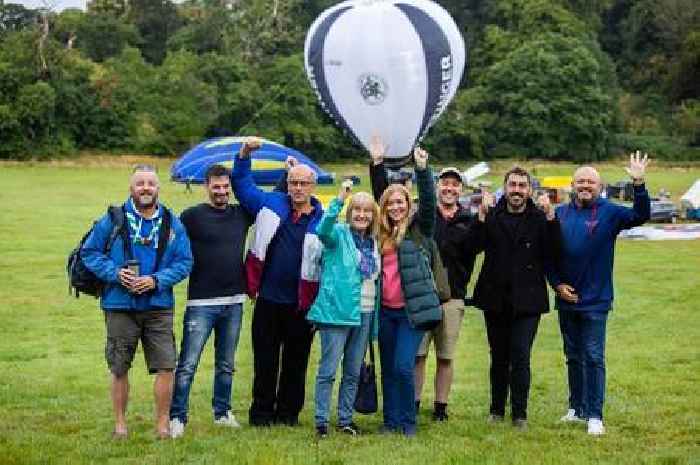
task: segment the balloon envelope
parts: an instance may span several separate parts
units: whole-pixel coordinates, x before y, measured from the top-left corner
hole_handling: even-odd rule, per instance
[[[373,136],[377,134],[388,147],[385,159],[389,164],[400,165],[440,116],[457,91],[464,69],[466,58],[464,41],[454,21],[442,7],[429,0],[353,0],[340,3],[326,10],[314,21],[307,34],[305,45],[305,64],[307,76],[325,111],[356,141],[368,148]]]
[[[171,168],[171,177],[174,181],[181,182],[204,183],[206,171],[212,164],[219,164],[232,168],[234,155],[239,151],[244,138],[234,137],[224,137],[206,140],[185,153]],[[289,155],[296,157],[298,161],[311,167],[316,172],[318,184],[331,184],[335,181],[333,175],[323,170],[305,155],[295,150],[268,140],[263,140],[262,148],[252,153],[252,168],[254,181],[260,185],[273,185],[277,183],[286,168],[286,159]]]

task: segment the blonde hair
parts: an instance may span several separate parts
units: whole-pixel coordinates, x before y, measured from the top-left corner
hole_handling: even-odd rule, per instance
[[[350,201],[346,210],[346,223],[351,226],[352,210],[357,206],[363,204],[369,204],[372,210],[372,219],[368,228],[368,232],[373,237],[377,236],[379,228],[379,207],[371,195],[366,192],[357,192],[351,196]]]
[[[379,230],[379,240],[382,252],[395,249],[405,236],[410,220],[410,214],[412,210],[412,201],[410,193],[407,188],[399,184],[390,184],[383,193],[379,202],[380,213]],[[396,193],[400,193],[405,197],[407,204],[407,215],[398,224],[394,224],[393,221],[389,218],[386,206],[391,196]]]

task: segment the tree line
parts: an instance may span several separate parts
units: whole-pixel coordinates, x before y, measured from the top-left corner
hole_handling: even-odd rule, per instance
[[[188,0],[176,4],[169,0],[90,0],[87,11],[69,9],[58,12],[48,8],[31,9],[0,0],[0,158],[26,159],[68,155],[87,150],[177,155],[206,137],[259,134],[305,152],[321,162],[365,155],[360,147],[353,146],[320,109],[303,72],[304,35],[315,17],[336,0]],[[598,160],[640,147],[660,159],[694,159],[700,154],[700,2],[695,0],[439,0],[456,20],[468,46],[468,66],[460,89],[450,107],[423,144],[439,159],[489,159],[503,157]]]

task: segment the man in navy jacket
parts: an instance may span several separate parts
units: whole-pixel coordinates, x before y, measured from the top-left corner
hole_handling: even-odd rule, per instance
[[[561,420],[566,422],[588,420],[588,434],[595,435],[605,434],[602,417],[605,389],[605,340],[608,312],[612,309],[613,295],[612,271],[613,267],[615,240],[622,230],[641,225],[650,218],[650,199],[644,184],[645,169],[648,163],[647,156],[641,157],[639,152],[630,156],[630,166],[626,169],[634,183],[634,204],[632,209],[600,199],[601,183],[599,173],[589,165],[576,170],[572,185],[574,197],[572,202],[557,208],[556,214],[560,222],[562,239],[560,260],[557,269],[550,278],[550,282],[557,292],[556,303],[568,369],[569,395],[569,410]]]
[[[105,247],[113,228],[110,216],[106,215],[101,218],[86,241],[81,252],[85,264],[105,285],[101,298],[101,306],[104,311],[107,336],[105,355],[112,377],[111,394],[115,418],[114,439],[124,439],[127,435],[126,411],[129,389],[128,373],[139,341],[141,339],[149,373],[156,374],[154,384],[157,435],[161,438],[169,438],[169,411],[175,364],[175,350],[173,330],[173,313],[174,301],[172,287],[187,276],[193,266],[189,240],[181,223],[174,214],[158,201],[159,181],[154,167],[141,165],[135,168],[130,181],[130,196],[123,206],[125,216],[124,233],[117,237],[108,253]],[[126,266],[129,259],[139,260],[138,271]]]

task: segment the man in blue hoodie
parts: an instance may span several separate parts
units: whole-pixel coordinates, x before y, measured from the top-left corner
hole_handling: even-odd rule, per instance
[[[592,435],[605,434],[602,418],[605,389],[605,341],[608,312],[612,310],[613,294],[612,271],[613,267],[615,240],[622,230],[641,225],[650,218],[650,199],[644,183],[645,172],[648,161],[647,155],[642,158],[638,152],[630,156],[630,165],[626,170],[632,179],[634,187],[634,204],[632,209],[600,199],[601,183],[599,174],[593,167],[587,166],[577,169],[572,183],[573,199],[569,204],[559,206],[556,211],[561,227],[561,254],[559,265],[550,280],[556,291],[556,307],[559,311],[559,320],[568,370],[569,394],[569,411],[560,420],[566,422],[581,422],[587,420],[588,433]]]
[[[124,227],[107,252],[105,247],[113,229],[112,221],[109,214],[103,215],[84,244],[81,252],[84,263],[104,284],[101,299],[107,335],[105,354],[112,377],[111,394],[115,418],[113,439],[125,439],[127,435],[126,411],[129,391],[128,373],[140,339],[149,373],[155,374],[154,386],[157,436],[162,439],[169,438],[169,412],[175,364],[175,347],[173,331],[173,286],[188,276],[192,266],[192,257],[189,240],[179,218],[158,201],[159,181],[154,167],[139,164],[130,178],[130,196],[122,207],[125,218]]]

